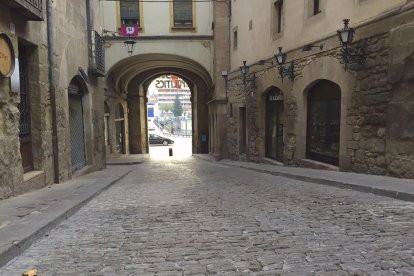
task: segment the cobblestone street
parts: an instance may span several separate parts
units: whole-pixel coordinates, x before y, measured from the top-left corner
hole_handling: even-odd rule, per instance
[[[2,268],[0,274],[6,276],[17,275],[34,266],[40,275],[256,275],[414,275],[414,204],[374,195],[293,180],[190,158],[182,160],[166,161],[149,161],[135,166],[135,170],[122,180],[85,205],[80,211],[59,225],[22,254]]]

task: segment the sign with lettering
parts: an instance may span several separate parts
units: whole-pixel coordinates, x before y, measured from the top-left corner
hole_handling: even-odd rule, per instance
[[[121,36],[138,36],[138,33],[139,29],[138,25],[122,25],[120,31]]]
[[[284,100],[284,96],[282,92],[280,91],[277,93],[271,93],[269,96],[269,101],[282,101]]]
[[[14,62],[15,60],[13,47],[11,42],[9,38],[4,34],[0,34],[0,76],[3,76],[8,77],[13,73],[14,67]]]
[[[159,89],[164,89],[164,88],[168,89],[172,88],[179,89],[188,89],[188,87],[185,81],[178,77],[174,75],[169,75],[156,79],[155,87]]]

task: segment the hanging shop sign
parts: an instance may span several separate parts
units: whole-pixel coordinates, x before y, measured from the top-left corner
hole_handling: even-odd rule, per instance
[[[137,25],[121,25],[120,32],[121,36],[128,37],[134,36],[138,36],[139,28],[139,26]]]
[[[12,43],[8,36],[0,33],[0,76],[7,77],[8,77],[12,74],[14,70],[15,60],[14,52]]]

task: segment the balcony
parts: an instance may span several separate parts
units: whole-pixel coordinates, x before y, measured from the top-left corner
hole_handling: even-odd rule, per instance
[[[105,74],[105,46],[103,38],[95,31],[90,32],[92,44],[90,50],[90,56],[89,60],[90,60],[89,68],[89,72],[98,76],[103,77]]]
[[[9,6],[14,10],[21,14],[26,20],[33,21],[42,21],[44,20],[43,9],[43,0],[3,0],[4,3]]]

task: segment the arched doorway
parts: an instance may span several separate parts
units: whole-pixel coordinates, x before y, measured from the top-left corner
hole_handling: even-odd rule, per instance
[[[71,149],[72,172],[76,171],[82,168],[86,165],[85,144],[84,127],[84,123],[83,104],[82,99],[84,93],[78,81],[74,79],[69,85],[68,90],[69,114],[70,135]]]
[[[283,118],[284,110],[284,97],[283,93],[280,89],[276,88],[272,88],[266,95],[266,112],[265,141],[265,156],[278,161],[283,162],[284,140],[284,122]]]
[[[120,154],[125,154],[125,139],[124,135],[125,131],[125,127],[124,120],[125,120],[124,113],[124,109],[121,103],[118,103],[115,110],[115,121],[116,141],[116,152]]]
[[[307,125],[307,158],[337,166],[339,165],[340,124],[341,104],[341,91],[339,85],[327,80],[320,80],[309,90],[308,97],[307,108],[308,112]]]

